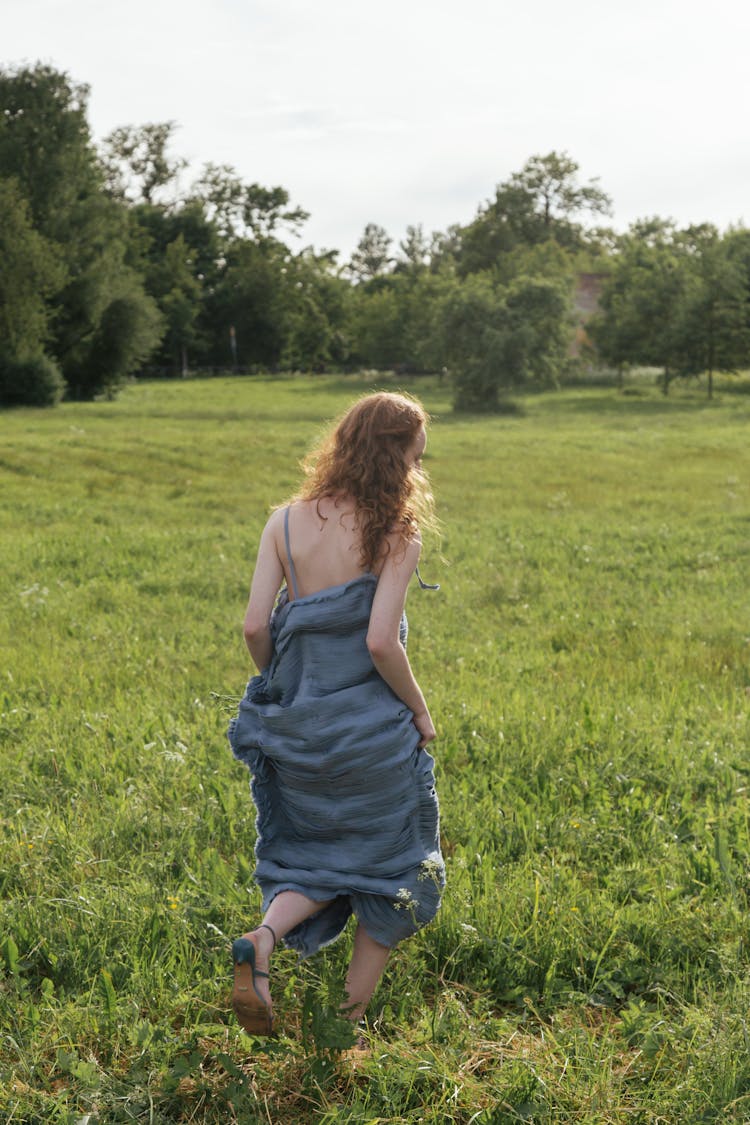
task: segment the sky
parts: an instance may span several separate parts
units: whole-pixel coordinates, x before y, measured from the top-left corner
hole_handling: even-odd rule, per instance
[[[621,231],[638,218],[657,215],[688,223],[750,224],[750,3],[746,0],[406,0],[33,0],[0,0],[0,67],[44,61],[90,87],[89,118],[96,141],[118,126],[173,120],[179,125],[172,151],[190,162],[185,184],[208,162],[232,165],[245,182],[286,188],[293,204],[311,213],[297,244],[339,250],[345,261],[369,222],[384,226],[397,244],[411,223],[431,232],[469,221],[497,187],[534,155],[565,151],[579,164],[581,181],[596,179],[613,200],[613,225]]]

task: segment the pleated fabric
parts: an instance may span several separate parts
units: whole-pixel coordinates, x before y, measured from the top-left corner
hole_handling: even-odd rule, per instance
[[[352,911],[373,939],[391,947],[429,922],[438,909],[445,876],[439,841],[439,812],[431,756],[418,746],[419,738],[410,711],[377,673],[365,643],[377,578],[369,573],[349,582],[291,602],[283,592],[272,618],[273,657],[267,670],[251,679],[228,733],[233,754],[250,768],[252,796],[256,807],[256,879],[262,891],[264,911],[279,892],[293,889],[328,905],[285,936],[285,943],[305,957],[339,937]],[[405,617],[400,638],[406,642]]]

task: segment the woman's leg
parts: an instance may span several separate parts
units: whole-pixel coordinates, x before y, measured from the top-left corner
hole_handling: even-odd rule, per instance
[[[278,942],[298,924],[324,908],[329,903],[315,901],[296,891],[283,891],[275,896],[263,918],[262,925],[243,936],[252,938],[256,953],[256,968],[262,972],[268,972],[270,959],[274,946],[274,939],[271,929]],[[259,976],[255,986],[260,996],[272,1008],[268,979]]]
[[[390,948],[382,945],[369,936],[360,922],[355,932],[353,951],[346,979],[346,1001],[342,1007],[347,1017],[355,1022],[361,1019],[382,975],[391,952]]]

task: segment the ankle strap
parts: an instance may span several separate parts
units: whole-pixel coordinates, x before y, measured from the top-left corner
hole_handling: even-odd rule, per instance
[[[267,929],[272,934],[274,945],[274,949],[278,941],[277,940],[276,934],[271,926],[265,923],[263,923],[258,926],[258,929],[263,928]]]

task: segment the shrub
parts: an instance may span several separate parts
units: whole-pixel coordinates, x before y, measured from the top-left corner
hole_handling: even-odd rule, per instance
[[[57,365],[52,359],[42,353],[26,359],[10,359],[0,358],[0,406],[10,406],[21,405],[43,407],[55,405],[59,402],[65,389],[65,382]]]
[[[103,311],[96,328],[74,368],[67,372],[70,397],[77,400],[91,400],[98,396],[113,397],[118,387],[152,354],[160,339],[163,321],[154,300],[134,288],[133,291],[114,298]]]

